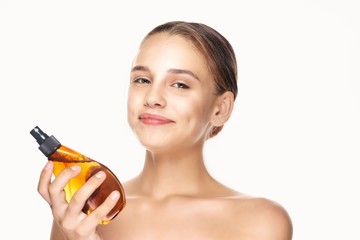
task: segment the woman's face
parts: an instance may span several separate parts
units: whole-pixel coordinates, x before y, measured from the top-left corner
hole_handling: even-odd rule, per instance
[[[135,57],[132,65],[128,97],[128,121],[133,131],[144,146],[151,151],[173,151],[177,149],[184,149],[195,146],[202,146],[210,127],[210,120],[215,110],[216,98],[212,76],[203,57],[193,45],[188,40],[176,35],[171,36],[166,33],[157,33],[144,41]]]

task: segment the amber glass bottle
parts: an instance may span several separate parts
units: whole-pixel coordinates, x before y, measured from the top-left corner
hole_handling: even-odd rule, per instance
[[[29,132],[38,142],[40,151],[51,161],[54,163],[54,175],[56,176],[65,168],[75,165],[81,166],[81,172],[75,178],[71,179],[65,188],[66,198],[68,203],[76,191],[93,175],[100,171],[104,171],[106,174],[106,179],[93,193],[86,202],[82,210],[84,213],[89,214],[102,203],[109,195],[112,191],[116,190],[120,192],[120,197],[114,208],[107,214],[107,218],[102,220],[99,224],[106,224],[116,217],[120,211],[125,207],[125,194],[122,186],[119,180],[109,168],[102,164],[67,147],[63,145],[53,136],[49,136],[45,133],[37,126]]]

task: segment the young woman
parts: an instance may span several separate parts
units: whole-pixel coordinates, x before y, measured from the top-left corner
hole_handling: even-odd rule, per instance
[[[102,205],[89,215],[84,214],[81,210],[86,200],[104,179],[104,173],[93,176],[74,196],[69,205],[64,199],[64,188],[68,181],[79,173],[79,168],[67,168],[51,182],[53,164],[49,161],[40,175],[38,191],[51,207],[54,219],[51,239],[95,239],[157,240],[161,239],[228,240],[290,240],[292,236],[292,225],[291,220],[285,209],[277,203],[268,199],[249,196],[229,188],[215,180],[208,172],[204,164],[203,149],[206,140],[218,134],[231,115],[237,92],[237,67],[235,55],[231,45],[224,37],[211,27],[198,23],[174,21],[157,26],[143,40],[132,64],[128,94],[128,121],[133,131],[145,149],[145,160],[143,169],[138,176],[123,184],[126,194],[126,206],[112,222],[106,225],[98,225],[99,221],[111,210],[119,196],[118,192],[113,192]]]

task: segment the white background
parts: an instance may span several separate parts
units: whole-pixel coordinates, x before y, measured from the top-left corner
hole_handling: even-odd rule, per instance
[[[294,240],[317,239],[360,239],[360,176],[359,171],[360,149],[360,22],[358,1],[309,0],[305,1],[175,1],[98,1],[0,0],[0,84],[1,208],[1,235],[13,239],[49,239],[51,214],[48,206],[37,193],[38,176],[46,161],[29,132],[36,124],[50,135],[55,135],[63,144],[104,163],[114,171],[122,182],[137,174],[143,164],[143,151],[129,129],[126,120],[126,93],[131,61],[142,37],[154,26],[169,20],[182,20],[203,22],[217,29],[233,44],[239,63],[239,93],[233,116],[218,137],[209,141],[206,146],[206,163],[212,174],[224,183],[242,192],[266,197],[281,203],[291,215],[294,226]]]

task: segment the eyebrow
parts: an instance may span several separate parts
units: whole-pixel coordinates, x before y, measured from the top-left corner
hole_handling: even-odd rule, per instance
[[[179,74],[184,74],[189,75],[198,80],[200,80],[198,76],[191,71],[190,70],[178,69],[170,69],[169,68],[168,73]],[[138,65],[136,66],[134,66],[131,70],[131,72],[138,71],[149,71],[151,70],[147,67]]]
[[[142,66],[136,65],[138,66],[134,66],[131,70],[131,72],[138,71],[149,71],[149,68],[145,67],[146,66]]]
[[[176,69],[169,69],[168,71],[169,73],[180,74],[185,74],[189,75],[198,80],[199,80],[199,77],[191,71],[190,70]]]

